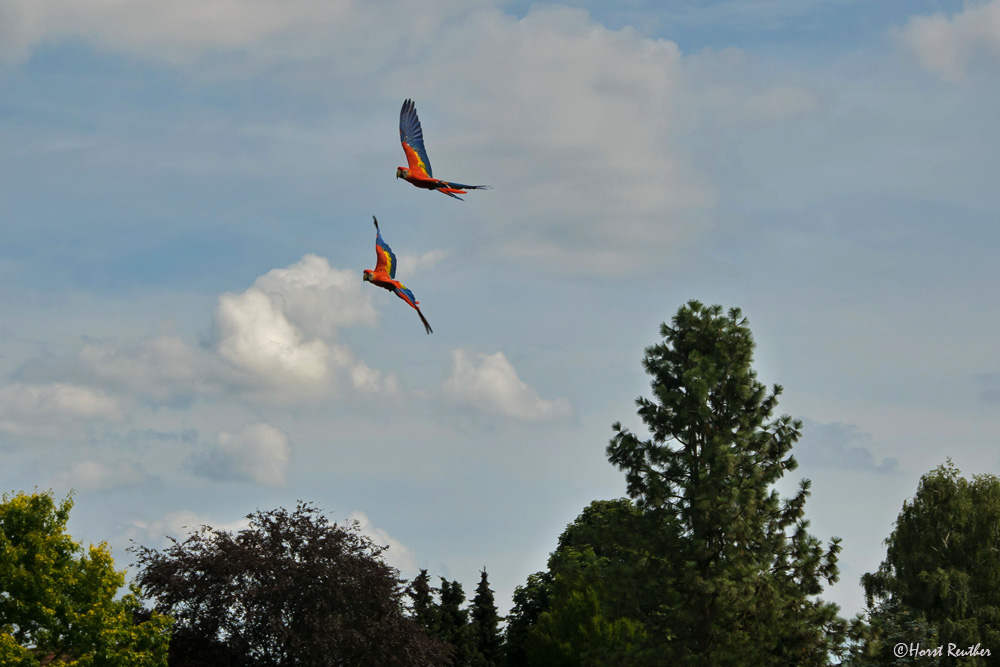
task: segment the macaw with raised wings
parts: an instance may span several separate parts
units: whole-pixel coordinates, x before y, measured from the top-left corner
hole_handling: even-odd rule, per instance
[[[373,215],[373,220],[377,231],[376,246],[377,262],[374,270],[364,269],[363,280],[390,291],[394,293],[417,311],[420,318],[428,334],[432,333],[432,328],[418,307],[419,303],[410,289],[406,288],[403,284],[395,279],[395,275],[397,262],[396,257],[390,248],[382,239],[377,220]]]
[[[462,201],[456,194],[466,194],[469,189],[490,189],[489,185],[468,185],[440,180],[432,177],[432,168],[424,146],[421,125],[412,100],[408,99],[403,102],[400,114],[400,137],[402,146],[408,162],[408,168],[397,167],[396,177],[405,179],[416,187],[438,191]]]

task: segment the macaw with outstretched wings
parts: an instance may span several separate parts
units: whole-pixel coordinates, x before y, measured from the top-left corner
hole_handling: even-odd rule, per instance
[[[440,180],[432,177],[432,168],[424,145],[421,125],[412,100],[408,99],[403,102],[400,114],[400,137],[402,146],[408,162],[408,168],[397,167],[396,177],[405,179],[416,187],[438,191],[462,201],[456,194],[465,194],[472,189],[490,189],[489,185],[468,185]]]
[[[419,308],[419,304],[411,290],[395,279],[395,275],[397,263],[396,257],[389,246],[382,240],[377,220],[373,215],[373,219],[377,233],[376,242],[376,248],[377,262],[374,270],[364,269],[363,280],[390,291],[394,293],[417,311],[420,318],[428,334],[432,333],[431,327]]]

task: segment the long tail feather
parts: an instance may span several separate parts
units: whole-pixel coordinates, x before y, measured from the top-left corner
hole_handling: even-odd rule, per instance
[[[425,327],[427,335],[428,334],[434,333],[430,325],[426,319],[423,315],[419,308],[416,309],[421,320]]]

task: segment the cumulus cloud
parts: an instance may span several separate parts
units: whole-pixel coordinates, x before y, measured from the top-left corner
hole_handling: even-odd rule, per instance
[[[367,515],[359,511],[353,511],[348,518],[349,522],[357,522],[360,532],[369,538],[379,546],[388,546],[388,550],[383,552],[382,556],[388,564],[398,569],[405,578],[409,578],[418,574],[418,568],[414,550],[391,536],[385,531],[373,525]]]
[[[370,392],[394,388],[397,382],[391,377],[383,379],[380,373],[356,358],[346,346],[331,340],[338,328],[362,323],[371,325],[377,317],[369,296],[356,272],[331,268],[325,258],[307,253],[298,263],[286,268],[273,270],[257,279],[252,287],[240,293],[226,293],[219,298],[214,321],[215,351],[253,383],[261,387],[296,396],[320,395],[332,386],[339,372],[343,373],[355,389]]]
[[[59,435],[88,422],[102,420],[121,420],[122,412],[119,402],[98,389],[66,383],[55,382],[47,384],[35,384],[17,383],[0,387],[0,431],[15,435],[26,434]]]
[[[281,486],[285,484],[292,450],[287,435],[277,428],[264,423],[247,424],[239,433],[220,432],[215,445],[206,452],[196,452],[185,461],[185,466],[195,475],[215,480],[249,481],[270,486]]]
[[[76,464],[69,469],[58,474],[53,478],[51,483],[54,488],[69,488],[80,491],[96,491],[125,486],[130,486],[147,483],[150,479],[141,466],[135,463],[123,460],[119,460],[113,463],[104,463],[96,461],[88,460]]]
[[[984,4],[968,4],[963,11],[950,16],[941,13],[927,16],[914,16],[897,34],[900,41],[915,54],[926,69],[946,80],[958,82],[963,80],[968,66],[979,54],[988,54],[1000,59],[1000,0],[994,0]]]
[[[535,389],[523,382],[518,376],[515,369],[502,352],[497,352],[491,355],[476,353],[462,349],[454,349],[452,353],[452,364],[450,374],[443,384],[444,395],[454,402],[487,412],[521,420],[541,420],[568,416],[572,411],[567,399],[544,400],[538,395]]]
[[[58,412],[57,422],[71,418],[120,418],[119,398],[127,403],[136,400],[156,406],[186,407],[199,398],[239,395],[262,402],[285,403],[317,400],[344,386],[365,394],[399,392],[398,377],[373,369],[336,338],[343,327],[374,324],[378,316],[358,272],[332,268],[326,259],[309,253],[293,265],[267,272],[244,291],[222,293],[214,313],[211,340],[198,346],[175,334],[157,334],[123,341],[87,339],[73,358],[37,358],[23,364],[14,374],[17,383],[0,389],[0,396],[11,396],[0,409],[0,429],[15,433],[29,422],[41,423]]]
[[[897,470],[899,462],[896,458],[884,458],[879,462],[872,451],[874,445],[872,436],[854,425],[837,422],[827,424],[805,421],[802,439],[792,452],[805,466],[851,470],[880,473],[891,473]]]

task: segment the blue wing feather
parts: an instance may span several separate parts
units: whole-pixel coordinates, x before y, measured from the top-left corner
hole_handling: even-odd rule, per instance
[[[416,299],[412,291],[404,286],[401,285],[396,291],[407,297],[403,300],[408,300],[412,306],[417,307],[415,306],[419,303]]]
[[[410,146],[417,154],[422,162],[428,177],[433,177],[432,168],[424,145],[421,125],[415,109],[415,103],[410,98],[403,102],[400,114],[400,138],[402,143]]]

